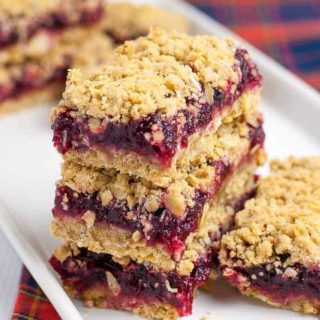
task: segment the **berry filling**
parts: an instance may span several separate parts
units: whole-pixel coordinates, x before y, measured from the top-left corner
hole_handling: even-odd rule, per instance
[[[30,22],[23,31],[23,36],[29,39],[34,35],[41,30],[46,30],[52,32],[58,32],[68,27],[73,27],[79,25],[88,25],[97,22],[102,18],[103,14],[103,5],[97,5],[99,6],[79,9],[79,12],[75,15],[74,13],[62,12],[58,9],[47,14],[32,20]],[[10,17],[4,21],[0,21],[0,49],[6,46],[11,45],[17,43],[20,39],[19,31],[14,19]]]
[[[300,264],[296,264],[286,268],[281,267],[271,268],[266,265],[262,265],[249,268],[234,267],[231,273],[228,272],[227,278],[230,283],[245,290],[252,290],[272,299],[272,301],[279,304],[286,305],[291,301],[296,299],[305,301],[310,300],[319,301],[320,297],[320,269],[316,266],[308,268]],[[243,284],[243,278],[247,279],[250,283],[249,287]]]
[[[158,303],[171,305],[175,307],[179,316],[183,316],[191,314],[193,297],[195,289],[204,283],[208,278],[213,262],[212,253],[210,252],[195,263],[195,267],[190,276],[182,276],[175,272],[164,273],[156,271],[142,264],[138,264],[132,261],[125,267],[113,261],[112,256],[105,254],[100,254],[91,252],[84,248],[81,248],[79,254],[70,256],[61,263],[54,255],[49,261],[52,266],[61,277],[63,284],[70,288],[74,296],[80,298],[85,295],[86,290],[94,289],[97,294],[101,293],[99,298],[104,297],[104,306],[117,309],[133,309],[146,304],[151,304]]]
[[[177,114],[171,117],[167,117],[159,114],[152,114],[139,120],[130,121],[127,123],[100,121],[100,125],[96,128],[92,129],[90,125],[91,118],[84,116],[80,118],[73,118],[70,109],[58,115],[52,126],[54,132],[53,143],[60,153],[64,154],[71,149],[84,150],[94,147],[104,152],[112,155],[113,149],[134,152],[146,158],[151,162],[155,162],[163,167],[169,167],[174,156],[180,147],[184,148],[188,146],[189,136],[209,125],[211,121],[220,114],[226,108],[231,106],[235,101],[245,91],[251,89],[260,85],[261,77],[253,63],[246,58],[246,50],[237,50],[236,57],[240,64],[242,73],[242,79],[238,85],[237,89],[232,95],[230,87],[225,93],[214,87],[213,94],[213,102],[209,103],[206,98],[201,98],[197,101],[186,98],[186,108],[177,112]],[[198,112],[192,112],[191,107],[198,106]],[[178,120],[184,118],[183,122]]]

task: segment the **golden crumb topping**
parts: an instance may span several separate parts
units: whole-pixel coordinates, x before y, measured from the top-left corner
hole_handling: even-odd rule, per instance
[[[185,96],[200,95],[201,86],[196,74],[194,74],[189,66],[179,64],[173,57],[167,56],[160,56],[155,59],[147,58],[129,60],[124,56],[118,56],[116,64],[106,66],[103,71],[94,75],[88,80],[83,79],[81,71],[75,70],[71,70],[68,77],[66,90],[65,90],[61,104],[69,108],[76,108],[80,111],[91,116],[101,118],[107,116],[114,120],[133,119],[138,119],[143,116],[156,112],[165,113],[170,116],[186,105]]]
[[[320,226],[320,157],[298,158],[291,157],[286,161],[275,160],[271,162],[271,174],[267,177],[261,179],[258,186],[257,196],[246,203],[245,209],[236,216],[236,229],[224,237],[222,244],[223,249],[220,254],[221,264],[244,266],[249,266],[263,264],[268,264],[278,268],[280,264],[284,267],[292,266],[296,263],[307,265],[320,262],[320,238],[319,234]],[[281,256],[286,256],[285,262],[281,261]]]
[[[175,32],[167,32],[158,28],[152,30],[148,36],[127,42],[116,50],[113,62],[106,66],[101,71],[94,74],[88,79],[78,70],[74,70],[69,73],[66,89],[61,102],[53,114],[57,114],[66,107],[74,109],[79,113],[101,118],[106,118],[110,121],[126,121],[144,116],[156,112],[162,114],[171,115],[180,109],[186,107],[186,98],[198,99],[203,98],[211,102],[213,98],[212,88],[218,88],[225,91],[232,84],[238,83],[240,78],[240,68],[235,58],[235,44],[230,40],[226,40],[211,36],[192,36]],[[231,92],[236,89],[236,85],[231,86]]]
[[[156,57],[163,55],[168,55],[173,57],[180,63],[191,66],[193,70],[198,76],[204,88],[209,84],[217,88],[225,88],[228,81],[236,84],[239,80],[240,71],[237,67],[234,55],[237,47],[235,42],[230,39],[223,39],[213,35],[200,35],[194,36],[174,31],[168,32],[160,28],[152,28],[147,37],[141,37],[134,41],[128,41],[117,49],[117,53],[126,55],[128,57],[135,57],[140,58],[146,56]]]
[[[151,27],[161,27],[167,30],[174,30],[187,33],[189,29],[188,21],[182,16],[159,7],[148,5],[137,5],[123,2],[125,3],[111,3],[106,5],[106,13],[105,18],[102,23],[102,29],[118,41],[133,39],[137,37],[146,35]]]

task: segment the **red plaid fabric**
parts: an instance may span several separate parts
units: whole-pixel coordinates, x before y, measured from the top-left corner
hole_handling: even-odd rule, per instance
[[[61,319],[51,304],[37,284],[25,267],[23,268],[21,277],[21,281],[12,317],[12,320],[59,320]]]
[[[201,10],[210,15],[233,30],[249,42],[268,54],[316,88],[320,89],[320,0],[314,0],[201,0],[189,0]],[[21,281],[12,319],[17,320],[59,320],[60,318],[50,303],[27,270],[23,269]]]
[[[314,0],[210,0],[189,0],[200,9],[234,31],[249,42],[269,55],[310,84],[320,90],[320,0]]]

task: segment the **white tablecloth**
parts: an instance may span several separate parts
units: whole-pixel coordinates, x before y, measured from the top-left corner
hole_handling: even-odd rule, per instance
[[[18,286],[22,264],[19,258],[13,249],[8,241],[0,229],[0,320],[7,320],[11,319],[12,312],[15,299],[17,294]]]

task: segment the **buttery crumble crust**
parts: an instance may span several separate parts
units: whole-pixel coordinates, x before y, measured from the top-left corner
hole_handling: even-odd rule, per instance
[[[210,236],[215,235],[219,239],[222,233],[228,229],[233,219],[235,213],[233,207],[243,195],[253,190],[256,186],[254,175],[258,165],[261,165],[261,157],[262,149],[253,155],[250,160],[244,163],[225,183],[223,187],[213,200],[211,201],[210,206],[206,205],[201,219],[198,231],[190,234],[186,240],[186,249],[177,263],[161,245],[147,246],[144,239],[134,238],[134,234],[123,229],[112,226],[106,224],[102,226],[94,225],[90,227],[84,220],[67,218],[59,219],[55,219],[52,224],[51,229],[54,236],[65,241],[73,242],[82,247],[86,247],[90,250],[96,252],[103,252],[111,254],[117,259],[126,259],[130,257],[139,263],[151,263],[156,270],[170,271],[175,270],[182,275],[189,275],[194,267],[194,262],[205,253],[208,247],[213,245],[210,239]],[[219,240],[214,245],[218,249]]]
[[[110,3],[106,4],[105,9],[106,14],[101,24],[103,30],[117,41],[121,41],[133,39],[148,34],[150,27],[161,27],[167,30],[173,30],[188,33],[189,29],[189,24],[186,18],[181,15],[172,12],[163,8],[150,5],[137,5],[130,3],[122,2],[124,3]]]
[[[254,199],[247,202],[244,210],[236,216],[236,229],[223,237],[220,255],[220,261],[222,265],[234,267],[249,267],[263,264],[276,269],[280,267],[290,274],[290,267],[298,263],[307,267],[320,263],[320,239],[319,235],[320,223],[320,157],[299,158],[291,157],[286,161],[275,160],[271,162],[271,174],[259,181],[257,195]],[[286,255],[285,261],[281,261],[280,255]]]
[[[88,79],[78,70],[72,70],[68,76],[66,89],[59,105],[53,110],[52,118],[67,108],[75,110],[79,116],[84,114],[99,118],[105,118],[109,121],[126,121],[143,117],[155,112],[167,115],[172,115],[178,110],[186,106],[186,98],[202,99],[213,102],[213,87],[225,91],[228,86],[233,94],[239,81],[241,74],[239,61],[235,59],[236,44],[231,39],[223,39],[213,36],[191,36],[173,31],[167,32],[160,28],[156,28],[151,30],[147,37],[142,37],[134,41],[129,41],[116,49],[113,63],[94,74]]]

